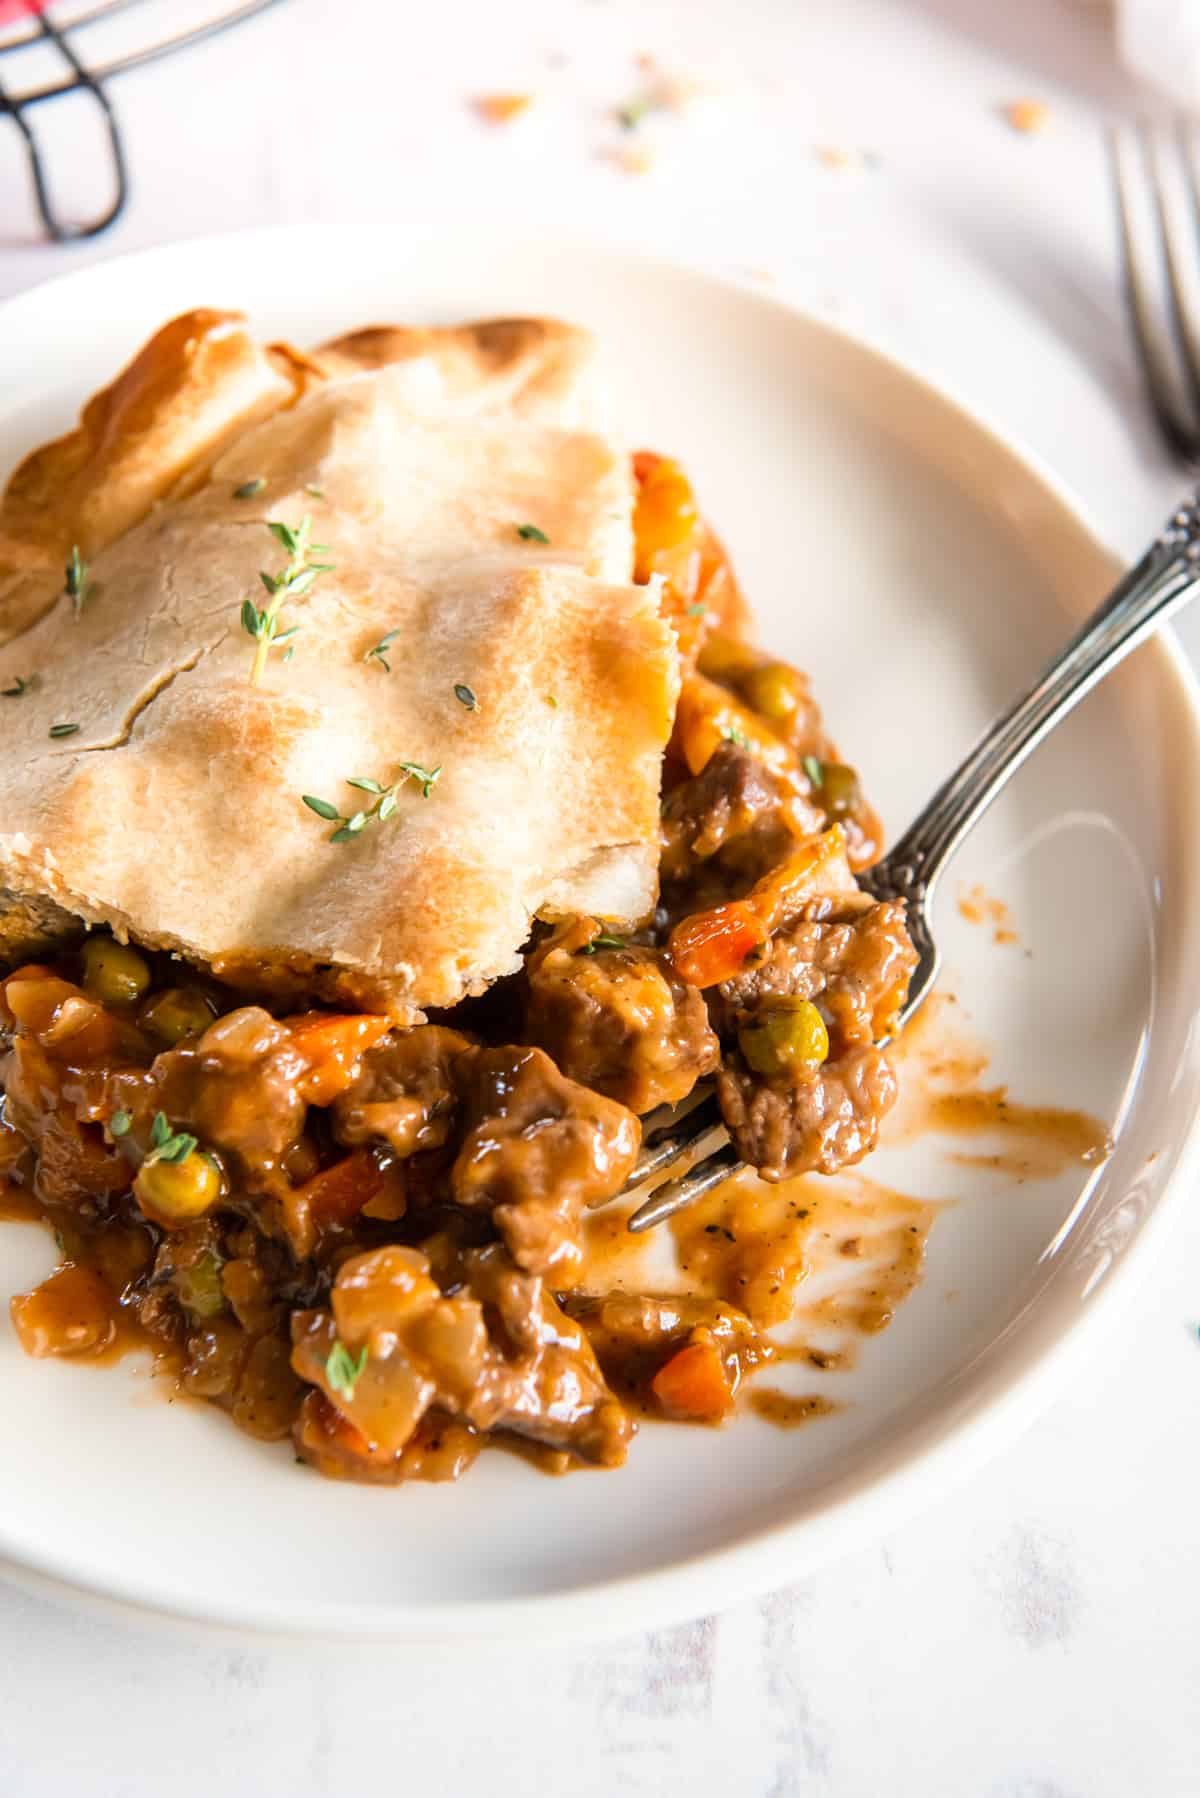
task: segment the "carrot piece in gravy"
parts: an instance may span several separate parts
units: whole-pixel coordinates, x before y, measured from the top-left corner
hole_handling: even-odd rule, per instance
[[[690,1342],[670,1358],[652,1379],[651,1389],[659,1405],[667,1415],[680,1419],[716,1421],[724,1417],[732,1405],[733,1395],[721,1355],[714,1343],[702,1339]]]
[[[386,1035],[390,1027],[387,1018],[366,1014],[333,1014],[312,1012],[284,1020],[295,1046],[307,1064],[308,1070],[299,1083],[299,1093],[310,1105],[327,1106],[347,1088],[354,1076],[359,1058]]]
[[[733,901],[685,918],[671,933],[668,952],[678,977],[690,985],[704,987],[720,983],[741,971],[748,956],[767,939],[768,932],[753,908],[745,901]]]

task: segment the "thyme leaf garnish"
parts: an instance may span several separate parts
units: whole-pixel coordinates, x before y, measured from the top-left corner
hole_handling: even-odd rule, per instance
[[[79,731],[81,727],[78,722],[63,722],[53,724],[49,729],[48,736],[53,739],[68,737]]]
[[[620,949],[627,946],[627,939],[621,936],[605,933],[600,933],[580,949],[580,954],[593,955],[604,949]]]
[[[265,520],[267,528],[287,553],[289,561],[280,575],[260,570],[260,580],[269,597],[266,606],[261,608],[248,598],[243,601],[240,614],[242,628],[255,640],[256,650],[250,678],[252,686],[259,684],[271,649],[296,633],[297,626],[281,632],[278,627],[280,610],[285,600],[300,597],[308,591],[319,574],[330,571],[334,564],[311,561],[311,555],[325,552],[326,546],[310,542],[311,518],[306,514],[297,528],[278,520]]]
[[[365,1344],[356,1358],[340,1339],[335,1339],[325,1364],[326,1377],[331,1389],[348,1400],[352,1400],[357,1382],[362,1375],[368,1359],[368,1349]]]
[[[373,822],[386,822],[397,810],[397,792],[409,779],[421,787],[422,798],[428,799],[441,773],[441,765],[428,769],[414,762],[402,761],[397,763],[398,777],[388,786],[370,777],[346,777],[346,784],[372,797],[375,804],[347,815],[331,802],[315,795],[302,794],[302,803],[319,817],[336,825],[328,840],[335,843],[347,841],[357,836]]]
[[[155,1114],[151,1128],[151,1150],[143,1165],[148,1166],[157,1162],[180,1163],[197,1148],[197,1137],[188,1133],[175,1131],[164,1114],[160,1111]]]
[[[15,676],[13,684],[0,690],[0,696],[9,697],[20,697],[35,688],[39,680],[38,674],[34,673],[27,676]]]
[[[78,545],[74,544],[64,571],[65,591],[72,601],[74,616],[79,618],[86,598],[89,582],[88,565],[82,558]]]
[[[549,545],[551,540],[539,527],[530,523],[523,523],[516,526],[517,534],[521,540]]]
[[[807,776],[813,786],[820,789],[824,783],[824,776],[821,762],[812,754],[802,757],[802,765]]]
[[[249,479],[233,490],[233,499],[243,501],[253,498],[265,488],[266,482],[265,478],[260,476]]]
[[[368,662],[375,660],[382,666],[385,672],[391,673],[391,666],[386,654],[387,650],[400,634],[399,627],[388,632],[374,645],[366,651],[363,659]]]
[[[724,740],[734,743],[738,748],[749,749],[749,741],[744,731],[734,723],[725,727],[722,733]]]
[[[617,121],[625,131],[634,131],[648,114],[657,109],[658,102],[651,94],[643,94],[633,98],[618,108],[616,112]]]
[[[478,703],[476,695],[470,687],[462,683],[456,683],[453,690],[456,698],[467,710],[472,711],[477,709]]]

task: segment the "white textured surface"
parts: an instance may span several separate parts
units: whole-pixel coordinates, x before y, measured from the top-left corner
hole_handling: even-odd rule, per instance
[[[137,186],[127,219],[100,244],[62,252],[35,247],[15,133],[0,135],[0,291],[10,292],[82,260],[173,236],[275,219],[373,216],[402,235],[406,214],[441,207],[448,231],[463,229],[474,208],[604,233],[705,261],[773,270],[783,289],[911,362],[1049,462],[1119,547],[1136,549],[1178,487],[1145,423],[1117,296],[1099,122],[1133,99],[1097,12],[1052,0],[709,0],[442,4],[433,9],[293,0],[240,34],[116,89]],[[1155,1277],[1089,1373],[1007,1456],[879,1546],[759,1605],[651,1636],[592,1646],[327,1650],[156,1632],[0,1593],[6,1665],[0,1688],[0,1791],[8,1798],[86,1794],[343,1793],[355,1780],[522,1794],[564,1781],[583,1798],[615,1791],[1018,1798],[1180,1798],[1195,1791],[1199,1754],[1195,1407],[1200,1384],[1200,1225],[1184,1225],[1167,1244]],[[601,161],[602,109],[638,87],[629,57],[648,48],[685,73],[708,72],[727,92],[687,122],[663,124],[655,170],[630,178]],[[465,113],[465,95],[502,88],[537,91],[540,104],[509,132],[487,133]],[[67,188],[84,200],[86,126],[66,109],[46,119]],[[1019,138],[997,119],[997,106],[1027,96],[1052,103],[1046,132]],[[827,168],[812,155],[816,144],[879,152],[878,168]],[[64,1448],[64,1480],[87,1479]],[[1200,648],[1200,617],[1182,633]]]

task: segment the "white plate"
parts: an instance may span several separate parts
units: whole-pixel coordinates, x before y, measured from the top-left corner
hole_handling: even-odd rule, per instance
[[[10,1571],[196,1619],[291,1631],[412,1634],[557,1627],[616,1629],[710,1609],[783,1580],[895,1521],[1030,1418],[1067,1350],[1088,1340],[1165,1205],[1198,1108],[1193,999],[1200,986],[1196,695],[1176,651],[1164,641],[1145,648],[1044,748],[972,840],[954,873],[1007,899],[1029,956],[1000,948],[945,902],[941,922],[955,990],[993,1051],[993,1073],[1024,1100],[1081,1107],[1115,1123],[1118,1149],[1102,1170],[1023,1184],[954,1166],[930,1139],[905,1153],[904,1190],[958,1197],[933,1230],[926,1282],[836,1388],[847,1409],[802,1431],[780,1432],[748,1416],[720,1433],[645,1427],[623,1472],[548,1481],[505,1456],[488,1457],[456,1488],[369,1489],[322,1482],[236,1433],[220,1414],[151,1397],[139,1371],[29,1362],[0,1323],[0,1560]],[[358,229],[306,228],[187,244],[90,269],[14,300],[0,311],[0,464],[71,421],[80,401],[168,315],[196,304],[245,307],[260,331],[305,341],[371,319],[428,320],[536,309],[588,322],[606,342],[617,412],[632,441],[680,452],[737,563],[768,643],[812,671],[829,719],[895,833],[973,736],[1110,585],[1114,563],[1047,480],[949,402],[884,358],[762,295],[614,253],[478,239],[452,245]],[[24,1288],[50,1265],[40,1232],[0,1226],[0,1294]]]

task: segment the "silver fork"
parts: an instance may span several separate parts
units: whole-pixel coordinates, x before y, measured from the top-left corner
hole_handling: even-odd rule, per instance
[[[1021,700],[992,726],[885,859],[859,878],[862,886],[878,898],[904,897],[919,961],[898,1026],[902,1028],[928,994],[938,974],[939,956],[929,925],[934,886],[961,840],[1040,741],[1117,662],[1195,591],[1197,497],[1191,498],[1174,515],[1162,535]],[[1115,127],[1108,141],[1120,230],[1124,282],[1136,344],[1152,406],[1171,451],[1189,463],[1200,462],[1200,279],[1197,262],[1200,186],[1194,144],[1186,126],[1178,125],[1170,137],[1143,127]],[[665,1180],[629,1218],[630,1231],[646,1231],[712,1190],[740,1165],[717,1112],[713,1083],[704,1081],[680,1106],[661,1108],[643,1121],[644,1150],[624,1192],[630,1193],[690,1162],[686,1175]]]
[[[1169,131],[1144,126],[1117,125],[1110,134],[1109,149],[1119,221],[1125,294],[1147,395],[1171,452],[1190,466],[1200,461],[1200,267],[1197,260],[1197,232],[1200,227],[1200,177],[1194,133],[1181,121]]]
[[[897,1027],[902,1030],[936,982],[941,960],[929,918],[938,881],[961,842],[1035,748],[1106,674],[1172,613],[1200,591],[1200,489],[1174,513],[1161,534],[1022,697],[993,724],[944,783],[886,857],[858,877],[861,886],[879,900],[903,898],[918,962]],[[629,1193],[688,1159],[695,1163],[683,1176],[666,1181],[629,1217],[628,1228],[637,1233],[651,1228],[720,1185],[739,1166],[739,1158],[717,1116],[712,1085],[707,1082],[679,1106],[648,1115],[643,1124],[645,1147],[625,1191]]]

